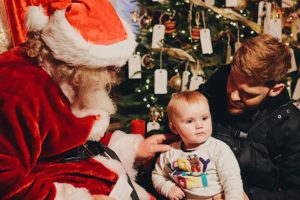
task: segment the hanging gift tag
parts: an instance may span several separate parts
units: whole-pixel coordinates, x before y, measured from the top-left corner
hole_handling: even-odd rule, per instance
[[[226,0],[226,7],[234,7],[238,6],[238,0]]]
[[[147,132],[150,132],[152,130],[159,130],[160,128],[160,124],[157,122],[148,122],[147,125]]]
[[[128,65],[128,75],[129,79],[140,79],[142,77],[141,74],[141,59],[140,55],[133,55],[129,58]]]
[[[200,32],[200,37],[202,52],[204,54],[209,54],[213,53],[212,44],[211,38],[210,31],[209,29],[201,29]]]
[[[209,5],[215,5],[215,0],[205,0],[205,3]]]
[[[109,197],[116,199],[129,200],[131,195],[132,189],[128,182],[127,183],[127,178],[122,175],[123,176],[120,176],[117,182],[109,195]]]
[[[282,8],[292,8],[293,6],[293,0],[282,0],[281,5]]]
[[[269,34],[273,36],[278,38],[281,42],[282,38],[282,20],[279,18],[273,18],[275,19],[270,19],[269,24]]]
[[[182,78],[182,82],[181,91],[185,91],[188,90],[189,77],[190,73],[189,71],[185,70],[183,73]]]
[[[160,48],[164,45],[162,45],[162,41],[164,38],[165,30],[165,26],[161,24],[158,24],[153,27],[152,43],[151,47],[154,48]]]
[[[296,100],[300,99],[300,78],[298,78],[296,86],[293,93],[292,99]]]
[[[263,23],[264,29],[264,33],[270,33],[270,22],[271,18],[272,4],[271,2],[265,2],[264,7],[265,11],[264,12],[264,18]]]
[[[204,80],[201,76],[195,75],[197,76],[192,76],[190,81],[190,85],[189,90],[191,91],[199,89],[199,87],[203,82],[204,84]]]
[[[260,1],[258,5],[258,13],[257,24],[261,26],[262,25],[263,17],[265,16],[264,7],[265,3],[264,1]]]
[[[167,82],[168,84],[167,70],[163,69],[157,69],[156,71],[155,69],[154,80],[154,93],[157,94],[167,94]]]
[[[294,50],[291,48],[289,48],[291,56],[291,67],[288,71],[288,73],[292,72],[297,71],[297,66],[295,57]]]

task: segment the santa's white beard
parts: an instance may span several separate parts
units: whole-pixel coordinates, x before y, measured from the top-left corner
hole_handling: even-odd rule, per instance
[[[116,107],[113,102],[105,88],[100,89],[86,88],[81,88],[80,90],[75,97],[73,102],[71,106],[71,109],[74,115],[78,117],[84,117],[90,115],[96,115],[104,111],[105,112],[109,115],[114,114],[116,111]]]

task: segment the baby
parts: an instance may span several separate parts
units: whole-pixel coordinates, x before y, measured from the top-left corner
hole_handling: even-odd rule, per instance
[[[161,154],[156,163],[152,176],[153,185],[157,192],[172,200],[181,199],[188,199],[209,200],[215,195],[224,192],[226,200],[243,200],[243,187],[238,163],[230,147],[220,140],[211,137],[212,131],[212,124],[208,101],[203,95],[195,91],[185,91],[175,94],[171,99],[167,108],[170,129],[176,134],[180,136],[181,140],[171,144],[171,149],[167,152]]]

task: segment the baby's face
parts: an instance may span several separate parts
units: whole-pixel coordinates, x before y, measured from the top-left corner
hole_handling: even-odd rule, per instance
[[[204,142],[211,136],[212,132],[212,126],[211,117],[208,104],[204,101],[200,101],[196,103],[190,104],[184,102],[176,107],[175,111],[173,114],[171,122],[172,123],[171,128],[174,132],[180,136],[184,143],[186,149],[191,149],[197,147]]]

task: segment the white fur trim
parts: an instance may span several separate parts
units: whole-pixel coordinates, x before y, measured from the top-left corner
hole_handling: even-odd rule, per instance
[[[96,120],[89,135],[88,140],[93,141],[98,141],[103,137],[106,132],[109,125],[110,120],[110,116],[108,115],[104,112],[100,112],[100,119]]]
[[[133,167],[135,160],[137,149],[137,147],[144,138],[140,135],[136,134],[126,134],[125,132],[119,131],[115,131],[112,135],[112,136],[108,145],[108,147],[115,151],[122,163],[130,177],[134,177],[135,179],[136,173],[136,172],[133,168]]]
[[[39,31],[43,29],[48,23],[49,21],[49,17],[44,14],[44,10],[42,6],[30,6],[28,7],[26,25],[28,31]]]
[[[105,157],[99,155],[93,158],[95,159],[95,160],[101,163],[106,167],[114,172],[119,176],[124,175],[125,178],[126,176],[126,171],[127,171],[128,174],[138,195],[141,200],[148,200],[150,199],[150,195],[145,191],[145,189],[138,185],[135,181],[137,172],[132,168],[128,171],[132,171],[131,172],[130,174],[127,170],[127,168],[125,172],[123,162],[122,164],[118,161],[113,159],[109,159]]]
[[[55,58],[63,61],[72,66],[86,66],[92,68],[97,68],[111,66],[113,65],[118,66],[123,66],[127,61],[134,51],[136,46],[135,37],[130,26],[126,22],[122,21],[127,33],[127,39],[123,41],[114,44],[108,45],[96,45],[86,40],[81,36],[80,32],[73,28],[68,21],[65,16],[65,10],[58,10],[51,16],[48,24],[44,29],[42,34],[42,38],[52,51]]]
[[[56,195],[55,200],[93,200],[92,196],[86,188],[77,188],[70,184],[63,183],[59,183],[55,182],[54,184],[56,188]]]

